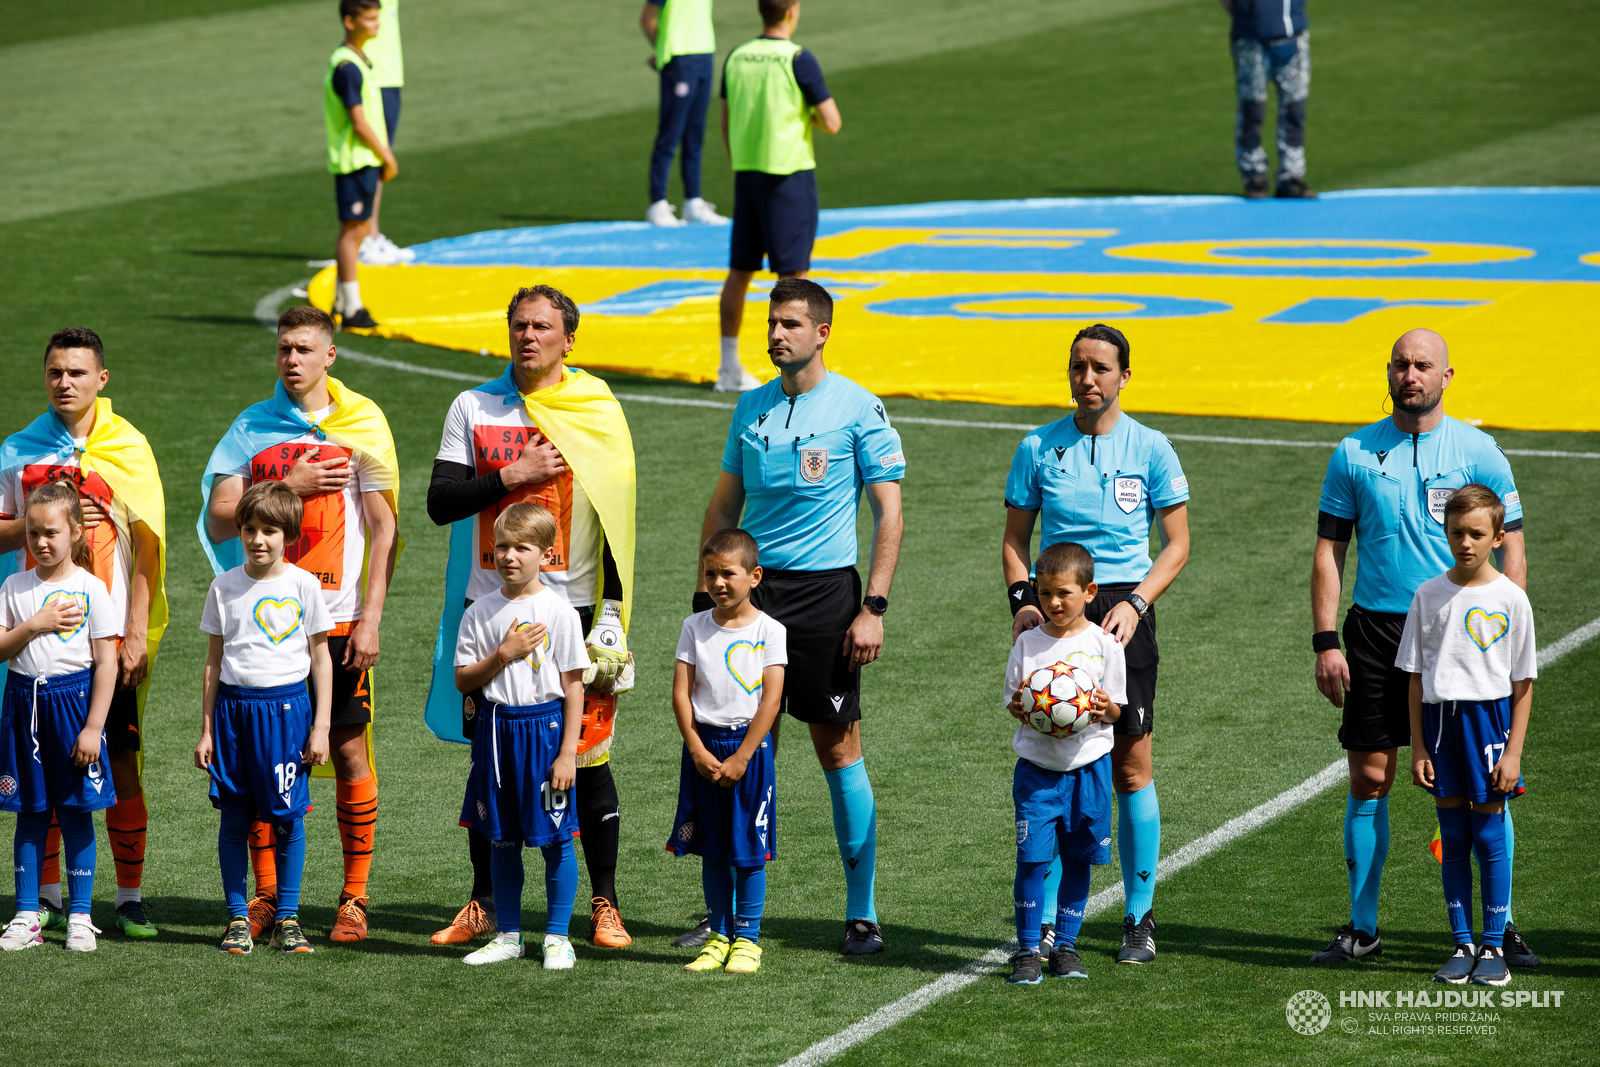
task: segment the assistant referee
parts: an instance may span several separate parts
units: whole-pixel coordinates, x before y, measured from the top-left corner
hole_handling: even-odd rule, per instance
[[[788,658],[783,699],[786,712],[807,725],[832,798],[834,826],[847,886],[845,955],[881,952],[884,944],[874,905],[876,806],[864,763],[860,729],[860,668],[878,658],[903,528],[900,487],[906,468],[901,442],[877,396],[825,367],[823,349],[831,334],[833,302],[825,288],[805,279],[782,279],[772,289],[768,323],[768,353],[781,376],[741,396],[732,418],[718,481],[705,516],[701,542],[721,530],[742,525],[757,541],[764,575],[751,600],[788,629]],[[856,517],[864,488],[874,517],[873,551],[865,598],[857,571]],[[697,578],[694,611],[712,607],[702,573]]]
[[[1419,585],[1449,569],[1454,562],[1444,530],[1445,504],[1456,489],[1476,481],[1500,495],[1505,508],[1502,573],[1526,589],[1522,510],[1508,461],[1491,436],[1444,414],[1442,398],[1454,375],[1445,339],[1431,330],[1415,328],[1396,340],[1386,369],[1393,414],[1341,440],[1330,460],[1320,499],[1311,586],[1317,687],[1344,716],[1337,737],[1347,753],[1350,785],[1343,825],[1351,907],[1349,920],[1312,962],[1337,963],[1382,952],[1377,922],[1379,889],[1389,844],[1388,796],[1394,779],[1398,748],[1412,744],[1408,699],[1410,674],[1395,667],[1407,611]],[[1351,535],[1358,539],[1358,566],[1352,606],[1344,621],[1344,653],[1334,626]],[[1508,965],[1531,967],[1539,963],[1507,917],[1503,954]],[[1508,806],[1506,820],[1508,854],[1514,846]]]

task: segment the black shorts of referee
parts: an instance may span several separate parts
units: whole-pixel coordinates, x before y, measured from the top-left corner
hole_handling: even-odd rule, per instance
[[[786,627],[787,662],[782,709],[801,722],[821,724],[849,723],[860,720],[860,670],[851,671],[849,659],[842,651],[846,634],[862,607],[862,587],[859,573],[852,567],[815,571],[764,569],[761,582],[751,592],[751,603]]]
[[[1124,649],[1127,701],[1118,720],[1111,725],[1115,736],[1140,736],[1152,733],[1159,654],[1156,638],[1156,617],[1153,605],[1138,623],[1133,637]],[[1127,596],[1137,587],[1137,583],[1106,583],[1098,586],[1097,596],[1085,606],[1085,618],[1098,626],[1114,606],[1126,600]]]
[[[1404,614],[1374,612],[1353,604],[1346,616],[1342,632],[1350,678],[1338,738],[1344,750],[1360,752],[1380,751],[1411,745],[1409,702],[1410,673],[1394,667],[1406,618]]]

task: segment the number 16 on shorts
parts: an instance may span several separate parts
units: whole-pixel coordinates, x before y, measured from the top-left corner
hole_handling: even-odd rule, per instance
[[[566,812],[570,799],[570,790],[554,790],[547,780],[541,787],[541,795],[543,810],[551,813]]]

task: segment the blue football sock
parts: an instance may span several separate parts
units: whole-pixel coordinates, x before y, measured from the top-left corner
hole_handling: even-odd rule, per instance
[[[1464,806],[1437,808],[1440,831],[1442,883],[1453,943],[1472,942],[1472,929],[1470,914],[1473,876],[1472,867],[1473,828],[1470,808]]]
[[[40,908],[39,894],[41,874],[48,832],[51,824],[51,812],[47,810],[42,812],[18,812],[14,839],[14,859],[17,911],[39,912]]]
[[[558,844],[543,846],[542,851],[545,860],[547,915],[546,934],[568,936],[578,881],[578,868],[572,837],[566,833]]]
[[[735,868],[735,896],[736,904],[733,921],[732,934],[759,943],[761,919],[764,911],[766,888],[765,867]]]
[[[1152,907],[1160,847],[1160,810],[1153,780],[1143,788],[1131,793],[1118,793],[1118,849],[1125,893],[1126,911],[1138,923]]]
[[[62,836],[62,858],[67,877],[68,914],[90,914],[96,862],[96,844],[94,826],[91,813],[61,809],[56,813]]]
[[[720,859],[702,858],[702,881],[710,930],[727,937],[732,926],[732,916],[734,905],[734,870]]]
[[[1044,916],[1049,916],[1053,914],[1049,909],[1051,904],[1057,900],[1060,892],[1063,867],[1061,856],[1058,851],[1051,861],[1046,872],[1042,891],[1040,896],[1041,906],[1045,908]],[[1041,922],[1046,921],[1042,915]],[[1049,921],[1054,922],[1053,917]]]
[[[1351,925],[1370,936],[1377,934],[1377,906],[1382,873],[1388,852],[1390,835],[1387,797],[1362,801],[1349,795],[1345,818],[1345,841],[1351,903]]]
[[[490,841],[490,871],[498,931],[502,933],[520,933],[522,903],[525,875],[521,839],[510,841]]]
[[[306,843],[303,818],[274,823],[275,845],[275,858],[278,877],[277,897],[275,918],[279,921],[297,915],[306,851]]]
[[[1506,848],[1503,813],[1485,813],[1473,811],[1470,817],[1474,851],[1478,861],[1483,925],[1482,944],[1499,947],[1503,944],[1504,928],[1507,920],[1510,884],[1509,873],[1510,863]]]
[[[1512,806],[1508,799],[1503,806],[1505,839],[1507,892],[1506,905],[1506,921],[1508,925],[1514,922],[1514,916],[1511,903],[1511,890],[1514,867],[1515,835],[1511,810]]]
[[[1014,902],[1017,937],[1022,948],[1037,951],[1040,945],[1043,891],[1048,863],[1018,861],[1014,883]]]
[[[220,812],[220,824],[218,836],[218,850],[222,884],[227,912],[230,920],[248,915],[246,892],[249,869],[249,835],[253,820],[224,811]]]
[[[1064,862],[1058,858],[1063,870],[1056,906],[1056,945],[1073,948],[1082,925],[1089,895],[1091,871],[1090,863],[1076,860]]]
[[[877,923],[874,900],[876,825],[875,801],[863,758],[844,768],[825,772],[831,798],[836,839],[844,866],[847,889],[846,919],[863,919]]]

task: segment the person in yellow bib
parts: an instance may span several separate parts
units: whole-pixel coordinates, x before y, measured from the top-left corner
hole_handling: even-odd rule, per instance
[[[648,63],[659,75],[659,120],[649,171],[650,203],[645,219],[653,225],[671,227],[689,224],[721,225],[729,222],[701,197],[701,158],[714,69],[715,38],[712,20],[712,0],[646,0],[640,19],[641,29],[655,50]],[[681,168],[685,198],[681,220],[666,198],[672,159],[681,141]]]
[[[456,689],[453,652],[465,608],[505,584],[495,569],[495,520],[509,507],[525,500],[539,503],[557,519],[556,538],[538,580],[578,612],[590,659],[576,761],[573,812],[552,812],[555,823],[578,831],[591,884],[591,939],[597,947],[621,948],[632,942],[620,916],[616,882],[620,829],[619,801],[610,760],[617,695],[633,687],[633,664],[626,643],[633,585],[636,471],[631,435],[621,406],[603,381],[564,365],[579,324],[579,308],[568,295],[546,284],[518,289],[506,310],[512,363],[500,377],[459,394],[447,413],[427,495],[428,516],[437,524],[451,526],[444,604],[424,722],[439,739],[465,743],[480,730],[494,730],[500,705],[487,701],[482,688],[463,695]],[[480,819],[492,798],[479,796],[469,775],[461,825],[467,826],[474,881],[469,899],[449,925],[432,936],[435,944],[461,943],[499,931],[491,867],[491,842],[469,816],[475,806]]]
[[[817,227],[819,206],[811,128],[815,125],[834,135],[843,123],[816,59],[792,40],[800,15],[800,0],[759,0],[763,35],[735,49],[724,63],[722,89],[722,131],[735,173],[735,197],[729,269],[720,302],[721,347],[717,392],[745,392],[761,384],[738,360],[738,339],[749,285],[766,258],[768,269],[782,277],[807,277]]]
[[[53,482],[69,481],[78,492],[93,562],[87,569],[108,588],[117,618],[126,621],[118,652],[118,680],[104,728],[116,803],[105,816],[117,877],[115,924],[126,937],[153,938],[159,933],[147,918],[141,895],[148,817],[142,786],[143,714],[150,676],[168,616],[165,592],[165,509],[160,474],[147,441],[128,421],[113,413],[110,400],[100,395],[109,380],[102,339],[91,329],[71,328],[56,332],[46,346],[44,365],[48,410],[25,429],[5,439],[0,454],[0,578],[35,566],[23,530],[23,503],[34,489]],[[68,925],[60,894],[60,831],[52,824],[41,870],[41,926],[48,930]],[[0,776],[0,799],[16,793],[17,782]]]
[[[392,150],[395,143],[401,111],[401,93],[404,83],[404,69],[399,16],[400,0],[382,0],[378,35],[364,46],[363,51],[372,63],[374,77],[380,89],[383,104],[386,141]],[[380,266],[414,262],[416,253],[412,249],[397,247],[381,230],[380,215],[383,196],[383,184],[381,179],[373,198],[373,209],[369,232],[363,237],[359,250],[359,259],[362,264]]]
[[[372,693],[369,673],[380,657],[379,629],[389,583],[400,547],[397,535],[398,467],[391,431],[379,407],[328,375],[337,356],[332,318],[318,308],[298,305],[279,317],[276,361],[279,380],[272,398],[245,409],[213,452],[202,480],[203,509],[198,525],[201,543],[218,575],[242,562],[235,514],[246,488],[264,481],[281,481],[303,501],[301,536],[285,550],[284,558],[318,579],[333,628],[327,636],[333,662],[330,743],[345,875],[331,941],[361,941],[367,934],[368,879],[373,856],[378,788],[371,758]],[[270,928],[275,915],[277,878],[272,824],[261,820],[252,827],[251,842],[257,889],[249,910],[253,937]]]
[[[380,182],[393,181],[399,168],[388,141],[382,87],[372,61],[362,48],[378,36],[381,25],[381,0],[340,0],[340,12],[345,31],[344,41],[333,51],[323,82],[324,109],[329,171],[333,174],[340,228],[336,254],[338,283],[333,312],[340,317],[341,328],[371,328],[377,325],[363,303],[359,286],[359,252],[363,239],[370,233]]]

